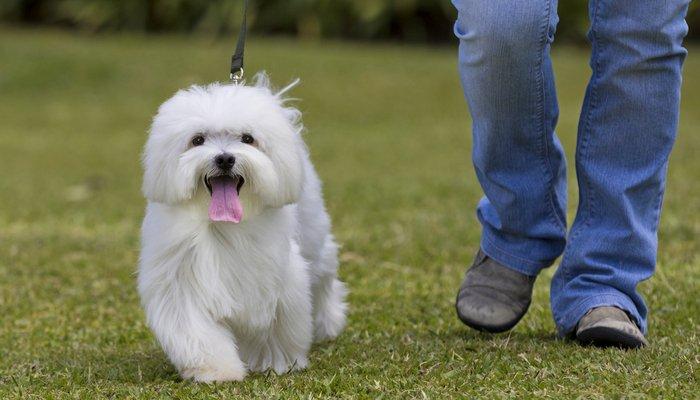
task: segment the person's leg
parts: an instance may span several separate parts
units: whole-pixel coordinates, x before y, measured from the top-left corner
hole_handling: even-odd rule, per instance
[[[571,334],[582,317],[591,309],[603,306],[614,306],[625,310],[642,331],[646,332],[646,305],[636,289],[638,283],[650,277],[655,269],[657,246],[657,231],[669,155],[676,133],[679,110],[681,68],[686,52],[681,43],[688,29],[684,20],[689,0],[590,0],[591,29],[588,36],[593,46],[591,61],[593,73],[587,91],[580,121],[576,163],[580,194],[579,206],[561,265],[555,275],[551,289],[551,302],[554,317],[560,336]]]
[[[473,164],[485,195],[478,205],[477,214],[482,226],[481,248],[472,267],[468,270],[458,292],[456,303],[457,316],[466,324],[474,328],[491,332],[501,332],[512,328],[526,312],[530,303],[535,278],[542,268],[549,266],[564,250],[566,227],[565,219],[566,183],[565,163],[562,148],[554,133],[558,112],[549,50],[557,23],[556,0],[531,0],[523,1],[501,0],[453,0],[459,14],[454,33],[459,39],[459,65],[463,88],[473,120]]]
[[[458,11],[458,19],[454,27],[455,34],[459,39],[459,69],[465,95],[473,121],[473,163],[485,196],[479,203],[477,213],[483,228],[481,247],[485,254],[505,266],[528,276],[536,276],[542,268],[549,266],[564,251],[566,230],[565,213],[566,191],[564,154],[554,132],[558,112],[549,50],[557,23],[556,0],[532,0],[522,1],[500,0],[452,0]]]

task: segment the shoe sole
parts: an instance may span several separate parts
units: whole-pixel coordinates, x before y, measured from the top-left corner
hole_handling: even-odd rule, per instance
[[[643,347],[647,344],[638,338],[614,328],[605,326],[598,326],[589,328],[577,333],[576,338],[582,345],[590,345],[603,348],[610,347],[616,347],[626,349],[635,349]]]
[[[455,303],[455,307],[457,315],[461,322],[473,329],[481,332],[494,333],[501,333],[509,331],[517,325],[527,312],[531,303],[528,303],[523,313],[515,320],[506,324],[498,325],[486,325],[473,321],[466,317],[461,314],[459,309],[457,305],[459,300],[458,298]]]

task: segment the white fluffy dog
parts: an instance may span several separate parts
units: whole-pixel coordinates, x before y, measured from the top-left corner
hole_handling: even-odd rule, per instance
[[[243,379],[248,371],[273,370],[278,373],[305,368],[308,363],[307,354],[312,342],[336,337],[345,325],[345,286],[337,277],[337,246],[330,231],[330,221],[323,202],[320,182],[301,136],[300,111],[286,105],[283,95],[293,84],[276,93],[271,90],[266,76],[258,73],[253,86],[216,83],[205,87],[195,86],[179,91],[162,105],[154,119],[145,149],[143,191],[148,202],[143,228],[138,285],[148,322],[166,353],[183,378],[206,382]]]

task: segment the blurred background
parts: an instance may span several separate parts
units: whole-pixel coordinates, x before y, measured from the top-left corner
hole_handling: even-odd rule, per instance
[[[253,31],[260,34],[282,34],[308,38],[344,38],[374,40],[398,40],[416,42],[447,42],[452,40],[451,27],[456,14],[449,0],[257,0],[251,2],[251,21]],[[240,1],[226,0],[3,0],[0,5],[0,20],[18,24],[51,25],[90,31],[110,31],[123,30],[157,32],[171,31],[228,34],[238,26],[241,15]],[[583,41],[588,24],[587,11],[588,0],[567,0],[559,2],[560,21],[557,40]],[[691,28],[690,37],[697,39],[700,35],[700,3],[692,2],[687,20]]]
[[[525,319],[508,335],[488,336],[466,330],[454,316],[453,295],[478,246],[481,231],[473,209],[482,194],[470,161],[471,123],[457,72],[457,40],[451,35],[455,13],[449,0],[250,0],[251,36],[246,49],[246,75],[265,69],[278,87],[299,76],[303,83],[292,92],[307,129],[305,139],[324,184],[324,193],[336,237],[342,245],[340,274],[350,288],[350,322],[340,339],[313,349],[310,370],[281,377],[256,374],[240,385],[195,386],[180,381],[146,326],[135,285],[141,223],[145,204],[141,191],[141,153],[151,119],[160,104],[182,87],[228,79],[229,63],[242,15],[241,0],[0,0],[0,399],[27,398],[438,398],[697,398],[700,261],[700,8],[694,0],[690,14],[678,140],[671,158],[660,236],[657,274],[639,287],[650,305],[650,348],[643,352],[587,351],[555,339],[547,288],[556,267],[548,268],[537,280],[533,303]],[[586,0],[560,0],[560,28],[552,51],[561,113],[556,130],[568,155],[569,200],[568,221],[574,218],[578,196],[573,155],[582,100],[590,74]]]

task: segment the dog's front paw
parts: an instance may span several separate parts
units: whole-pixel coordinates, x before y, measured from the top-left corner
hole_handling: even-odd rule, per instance
[[[298,371],[303,370],[307,368],[309,364],[308,358],[306,356],[302,356],[302,357],[297,358],[289,370],[290,372],[293,371]]]
[[[298,356],[291,365],[285,362],[276,363],[269,367],[263,368],[262,370],[272,369],[277,375],[281,375],[295,371],[303,370],[307,368],[309,364],[308,358],[305,356]]]
[[[246,370],[243,368],[232,366],[223,368],[216,366],[206,366],[184,369],[181,374],[184,379],[191,379],[196,382],[209,383],[213,382],[236,381],[242,381],[246,375]]]

